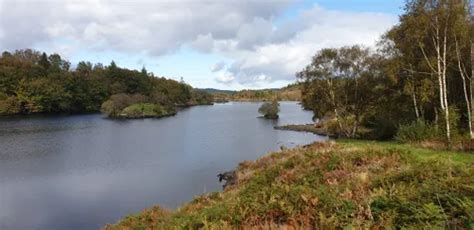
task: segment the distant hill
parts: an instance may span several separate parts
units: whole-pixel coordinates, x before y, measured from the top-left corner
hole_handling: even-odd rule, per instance
[[[291,84],[282,88],[273,88],[254,90],[242,90],[238,91],[230,90],[223,90],[211,88],[199,89],[206,92],[212,94],[217,101],[267,101],[277,99],[277,100],[292,101],[301,101],[301,93],[300,84],[295,84]]]
[[[219,93],[228,94],[233,94],[237,92],[238,91],[232,90],[224,90],[212,88],[201,88],[203,89],[198,89],[200,90],[208,93],[215,94]]]

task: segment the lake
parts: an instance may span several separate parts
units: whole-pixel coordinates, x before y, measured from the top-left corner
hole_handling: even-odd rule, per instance
[[[274,125],[311,123],[312,112],[304,111],[296,102],[281,102],[280,120],[274,121],[258,118],[257,111],[260,103],[233,103],[199,106],[181,110],[176,116],[159,119],[127,120],[111,120],[99,115],[44,116],[0,118],[0,229],[99,229],[107,223],[114,223],[121,218],[157,204],[167,208],[175,208],[203,193],[222,190],[217,178],[218,173],[231,170],[244,160],[255,160],[270,151],[278,151],[282,145],[289,147],[306,144],[327,138],[307,133],[273,130]]]

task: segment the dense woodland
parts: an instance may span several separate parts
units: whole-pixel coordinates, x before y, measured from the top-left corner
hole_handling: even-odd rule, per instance
[[[472,74],[471,44],[473,44],[474,27],[471,1],[458,0],[408,0],[405,6],[405,11],[400,17],[400,22],[384,34],[380,39],[375,49],[359,46],[324,49],[316,53],[311,63],[296,75],[303,83],[303,105],[315,112],[315,118],[328,122],[331,129],[338,130],[339,136],[354,137],[366,137],[384,139],[396,136],[401,139],[435,139],[450,142],[463,136],[474,138],[472,120],[474,80]]]
[[[0,115],[20,114],[49,113],[81,113],[96,112],[101,109],[109,115],[115,115],[121,110],[131,105],[139,103],[143,105],[135,108],[147,109],[153,104],[153,109],[167,108],[171,111],[177,106],[185,106],[212,103],[212,96],[207,93],[196,90],[183,82],[179,82],[161,77],[157,77],[144,68],[140,71],[126,69],[118,67],[114,62],[107,66],[85,62],[78,63],[76,67],[72,68],[70,63],[57,54],[48,55],[34,50],[17,50],[13,53],[5,52],[0,56]]]

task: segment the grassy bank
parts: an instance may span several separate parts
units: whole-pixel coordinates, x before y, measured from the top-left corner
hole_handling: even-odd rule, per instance
[[[468,229],[474,227],[474,154],[436,151],[388,142],[348,141],[341,140],[337,143],[316,143],[309,146],[269,154],[254,162],[244,162],[239,165],[237,171],[237,184],[229,187],[223,192],[216,192],[198,197],[178,210],[172,211],[164,210],[157,206],[127,217],[114,225],[108,225],[105,229],[170,229],[195,228],[218,229],[257,227],[261,228],[296,227],[329,229],[342,227],[367,228],[405,227],[415,229],[451,228]]]

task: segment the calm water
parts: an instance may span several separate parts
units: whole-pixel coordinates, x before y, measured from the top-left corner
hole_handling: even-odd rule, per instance
[[[21,118],[0,118],[0,229],[98,229],[105,224],[115,222],[125,215],[134,213],[156,204],[169,208],[175,208],[199,194],[222,189],[215,176],[220,172],[231,170],[241,161],[256,159],[269,151],[278,150],[281,145],[292,146],[310,143],[325,138],[310,134],[273,130],[274,125],[311,122],[312,113],[303,111],[297,103],[286,102],[281,104],[280,120],[276,122],[257,118],[258,103],[233,103],[194,107],[182,111],[176,116],[162,119],[126,120],[121,121],[105,119],[100,115],[88,115]]]

